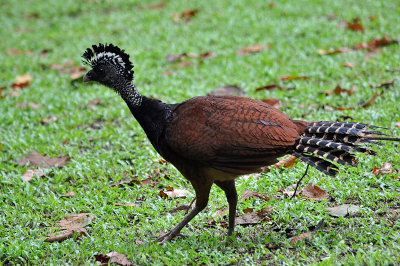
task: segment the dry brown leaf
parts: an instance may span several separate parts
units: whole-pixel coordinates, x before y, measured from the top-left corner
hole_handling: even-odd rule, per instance
[[[355,64],[350,62],[343,62],[343,64],[342,64],[344,67],[353,68],[355,67]]]
[[[351,30],[353,31],[357,31],[364,32],[364,29],[360,22],[360,19],[359,18],[355,18],[350,22],[346,22],[346,28]]]
[[[265,195],[258,192],[246,190],[242,193],[241,200],[242,201],[244,201],[250,197],[256,197],[262,199],[266,201],[269,201],[269,197]]]
[[[349,215],[351,216],[359,212],[360,208],[361,207],[354,205],[350,205],[345,204],[330,208],[327,208],[329,214],[336,217]]]
[[[32,79],[31,74],[30,76],[27,72],[26,74],[19,76],[16,77],[14,82],[11,86],[12,88],[17,89],[21,89],[27,86],[29,86]]]
[[[16,106],[21,108],[26,109],[28,106],[33,109],[39,109],[43,107],[39,104],[32,102],[27,102],[25,103],[19,102],[15,104],[17,105]]]
[[[58,227],[62,229],[70,229],[81,228],[85,227],[90,224],[95,217],[96,217],[94,214],[90,213],[81,213],[79,214],[74,214],[68,215],[63,219],[57,222]]]
[[[398,44],[399,42],[399,40],[392,39],[388,36],[385,36],[379,39],[374,39],[367,43],[361,43],[354,46],[353,45],[353,49],[358,50],[364,49],[373,50],[382,47],[394,44]]]
[[[63,198],[67,198],[75,196],[75,195],[74,191],[70,191],[70,192],[64,194],[59,197]]]
[[[247,47],[245,47],[235,52],[239,55],[246,55],[252,53],[260,52],[260,51],[265,49],[269,49],[271,47],[268,45],[263,45],[255,44],[255,45]]]
[[[199,58],[204,60],[207,59],[213,58],[217,56],[218,55],[212,52],[206,52],[201,54],[200,53]]]
[[[376,167],[373,169],[371,173],[375,175],[376,176],[380,174],[391,174],[393,171],[392,166],[389,162],[385,162],[382,166],[378,168]]]
[[[281,160],[277,163],[273,165],[274,167],[278,169],[283,167],[284,168],[291,168],[295,166],[298,161],[298,158],[294,156],[291,155]]]
[[[7,48],[6,51],[9,55],[14,56],[18,56],[23,54],[25,52],[19,49]]]
[[[186,190],[180,189],[176,189],[168,190],[169,188],[168,189],[167,187],[167,191],[160,191],[159,194],[160,197],[165,198],[171,199],[174,198],[186,198],[187,195],[191,193],[190,192]]]
[[[87,232],[85,228],[72,228],[74,229],[69,229],[63,230],[56,232],[50,234],[46,236],[47,237],[43,240],[46,242],[51,242],[49,243],[56,242],[60,242],[72,237],[76,236],[77,239],[81,237],[83,235],[87,235]]]
[[[279,109],[281,107],[282,103],[279,99],[275,98],[266,98],[261,101],[277,109]]]
[[[370,106],[375,101],[377,97],[383,94],[383,90],[381,93],[378,93],[378,91],[375,91],[374,95],[366,102],[361,105],[362,108],[366,108]]]
[[[270,84],[272,85],[268,85],[261,87],[255,89],[256,92],[264,90],[268,90],[269,91],[276,89],[283,90],[292,90],[293,88],[284,87],[276,84]]]
[[[290,244],[294,244],[298,242],[299,241],[304,240],[306,239],[311,240],[312,236],[312,232],[310,231],[308,232],[306,232],[290,238],[289,241],[290,239]]]
[[[42,119],[41,124],[45,125],[56,121],[58,120],[58,117],[56,116],[49,116],[51,117],[44,118]]]
[[[133,207],[137,205],[134,203],[127,203],[123,204],[119,203],[114,203],[115,206],[120,206]]]
[[[159,9],[163,9],[165,6],[166,5],[165,2],[161,2],[159,3],[145,6],[144,9],[153,10]]]
[[[45,174],[41,171],[37,169],[32,170],[28,169],[23,175],[24,180],[28,182],[31,181],[34,176],[36,176],[40,178],[41,177],[45,176]]]
[[[169,211],[170,214],[176,214],[177,212],[182,210],[187,211],[194,208],[194,206],[190,204],[184,204],[182,205],[181,205]]]
[[[352,95],[355,93],[356,89],[355,85],[354,87],[353,85],[350,89],[346,89],[342,88],[339,84],[333,90],[324,92],[325,94],[329,96],[334,94],[337,95],[341,95],[341,93],[345,93],[351,96]]]
[[[372,88],[387,88],[393,86],[395,80],[394,79],[391,81],[385,82],[378,85],[371,85]]]
[[[101,99],[100,98],[96,98],[94,99],[87,104],[87,106],[89,109],[93,109],[93,106],[99,105],[101,103]]]
[[[276,4],[274,2],[270,2],[268,5],[269,8],[271,8],[275,7]]]
[[[317,186],[311,183],[302,189],[302,195],[308,198],[308,199],[317,200],[329,199],[329,194]]]
[[[318,49],[318,54],[321,55],[330,55],[342,53],[349,52],[351,51],[351,49],[346,47],[341,47],[343,48],[334,49],[332,48],[327,50],[323,49]]]
[[[127,266],[132,265],[126,257],[126,255],[117,253],[118,252],[113,251],[107,254],[98,254],[94,255],[96,262],[99,262],[105,264],[110,264],[110,265],[114,263],[120,265]]]
[[[185,58],[187,57],[187,53],[182,53],[178,54],[167,54],[165,58],[168,63],[173,63],[179,61],[180,61]]]
[[[207,95],[212,96],[245,96],[246,93],[245,93],[244,89],[236,85],[225,85],[209,92]]]
[[[305,80],[307,80],[311,78],[307,76],[287,75],[282,75],[278,77],[280,78],[279,79],[283,80],[284,81],[288,81],[300,79]]]
[[[196,15],[199,11],[200,10],[195,9],[193,10],[186,10],[179,14],[175,13],[172,13],[171,16],[174,20],[176,22],[177,22],[182,19],[185,19],[186,22],[189,22],[192,17]]]
[[[269,220],[266,216],[261,213],[254,212],[252,213],[247,213],[243,215],[240,215],[235,218],[235,224],[238,225],[243,225],[241,226],[256,224],[260,222],[261,221],[269,221]]]
[[[38,167],[39,166],[46,168],[50,168],[57,165],[60,168],[66,165],[67,162],[72,158],[68,156],[69,155],[55,158],[47,158],[38,153],[38,152],[35,151],[22,158],[17,161],[17,165],[24,166],[28,164]]]

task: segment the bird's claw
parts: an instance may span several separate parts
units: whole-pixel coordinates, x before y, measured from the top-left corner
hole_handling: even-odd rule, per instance
[[[175,233],[174,233],[171,231],[159,237],[156,241],[159,245],[160,245],[168,241],[169,241],[178,236],[181,237],[187,237],[187,236],[180,233],[181,232]]]

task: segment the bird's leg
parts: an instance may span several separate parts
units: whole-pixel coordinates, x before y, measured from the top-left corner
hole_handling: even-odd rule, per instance
[[[212,182],[205,178],[207,180],[199,180],[205,183],[200,183],[193,181],[191,182],[195,190],[196,194],[196,201],[194,209],[185,216],[182,221],[177,224],[171,231],[164,235],[160,236],[156,241],[160,244],[170,240],[179,234],[182,228],[188,224],[194,217],[206,207],[208,202],[210,190],[211,190]]]
[[[215,181],[215,184],[221,188],[225,193],[229,206],[229,219],[228,236],[232,235],[234,231],[235,225],[235,218],[236,214],[237,200],[238,198],[234,180],[231,180],[227,181]]]

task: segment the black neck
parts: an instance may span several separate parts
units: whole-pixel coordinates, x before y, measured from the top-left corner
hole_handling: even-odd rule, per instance
[[[131,102],[125,100],[129,107],[131,112],[136,119],[144,130],[147,136],[156,150],[160,153],[158,142],[159,138],[163,134],[164,127],[168,120],[171,114],[171,106],[160,101],[156,99],[152,99],[145,96],[141,96],[141,104],[137,105]]]

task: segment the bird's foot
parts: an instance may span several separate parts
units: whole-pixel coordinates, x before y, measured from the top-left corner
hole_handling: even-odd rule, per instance
[[[162,244],[165,242],[169,241],[179,236],[180,237],[187,237],[187,236],[180,233],[181,232],[175,232],[171,231],[167,233],[160,236],[156,241],[157,243],[161,245]]]

